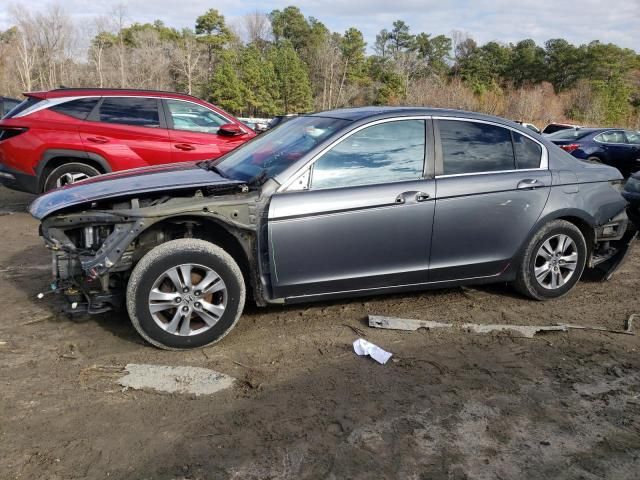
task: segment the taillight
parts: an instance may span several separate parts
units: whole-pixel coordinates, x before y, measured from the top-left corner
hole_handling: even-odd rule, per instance
[[[578,144],[568,144],[566,145],[559,145],[560,148],[570,153],[574,151],[579,148],[580,148],[580,145]]]
[[[27,128],[5,127],[0,127],[0,141],[6,140],[8,139],[16,136],[27,131],[28,129]]]

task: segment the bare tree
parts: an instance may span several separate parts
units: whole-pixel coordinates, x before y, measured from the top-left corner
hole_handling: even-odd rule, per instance
[[[199,67],[203,52],[203,47],[197,40],[194,33],[186,28],[182,33],[181,37],[178,41],[174,53],[174,63],[177,69],[184,78],[186,89],[188,94],[192,94],[194,85],[200,75],[200,71]]]
[[[126,21],[126,5],[122,4],[118,4],[112,12],[112,15],[116,29],[117,35],[117,47],[120,75],[120,88],[125,88],[126,84],[125,66],[127,49],[124,41],[123,32]]]
[[[271,23],[268,17],[265,13],[256,10],[247,14],[242,18],[243,32],[247,43],[252,43],[260,48],[270,41],[272,37]]]
[[[110,33],[111,21],[108,17],[101,16],[96,18],[93,23],[91,30],[91,44],[89,50],[89,62],[94,65],[98,81],[98,86],[101,88],[105,86],[105,58],[107,49],[113,46],[112,34]]]
[[[17,55],[15,58],[14,63],[19,76],[22,88],[26,91],[33,91],[33,81],[34,69],[38,58],[37,47],[34,41],[36,34],[36,29],[34,20],[29,12],[15,5],[10,8],[10,14],[16,26],[17,31],[14,39]]]

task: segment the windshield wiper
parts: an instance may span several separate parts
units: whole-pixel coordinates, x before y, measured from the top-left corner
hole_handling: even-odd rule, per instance
[[[267,180],[268,179],[268,175],[267,170],[262,170],[259,174],[253,177],[245,183],[250,186],[256,185],[260,185],[264,184]]]

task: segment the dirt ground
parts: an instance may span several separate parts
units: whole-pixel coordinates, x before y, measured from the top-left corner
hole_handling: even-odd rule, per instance
[[[502,285],[472,289],[454,289],[299,306],[262,309],[250,305],[234,331],[217,346],[189,352],[166,352],[148,346],[139,338],[123,314],[108,314],[78,323],[56,313],[51,295],[37,301],[36,294],[48,288],[50,259],[37,234],[37,223],[23,211],[30,197],[0,189],[0,293],[3,298],[0,325],[0,478],[5,479],[317,479],[637,479],[640,471],[640,321],[636,326],[637,336],[589,331],[552,332],[529,340],[505,335],[477,335],[455,331],[400,332],[367,328],[365,316],[375,314],[455,322],[539,324],[574,323],[620,329],[638,307],[640,245],[635,245],[627,262],[609,284],[582,282],[568,297],[543,304],[521,298]],[[124,390],[116,382],[127,363],[206,367],[239,379],[235,387],[208,397]],[[368,340],[395,354],[385,366],[355,355],[351,349],[359,328]]]

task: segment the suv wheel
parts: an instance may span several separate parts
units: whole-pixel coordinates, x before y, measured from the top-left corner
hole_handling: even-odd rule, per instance
[[[75,162],[66,163],[54,169],[47,177],[45,181],[44,188],[44,192],[51,190],[75,183],[75,182],[99,175],[102,173],[95,168],[86,164]]]
[[[586,242],[580,230],[572,223],[562,220],[556,220],[542,227],[530,241],[525,251],[515,283],[516,288],[523,294],[538,300],[557,298],[569,292],[579,280],[584,270],[587,254]]]
[[[221,340],[236,324],[243,310],[246,295],[244,280],[239,267],[232,257],[221,248],[206,241],[193,239],[178,239],[163,244],[148,252],[135,267],[129,280],[127,291],[127,309],[133,325],[140,335],[153,345],[166,349],[185,349],[205,346]]]

